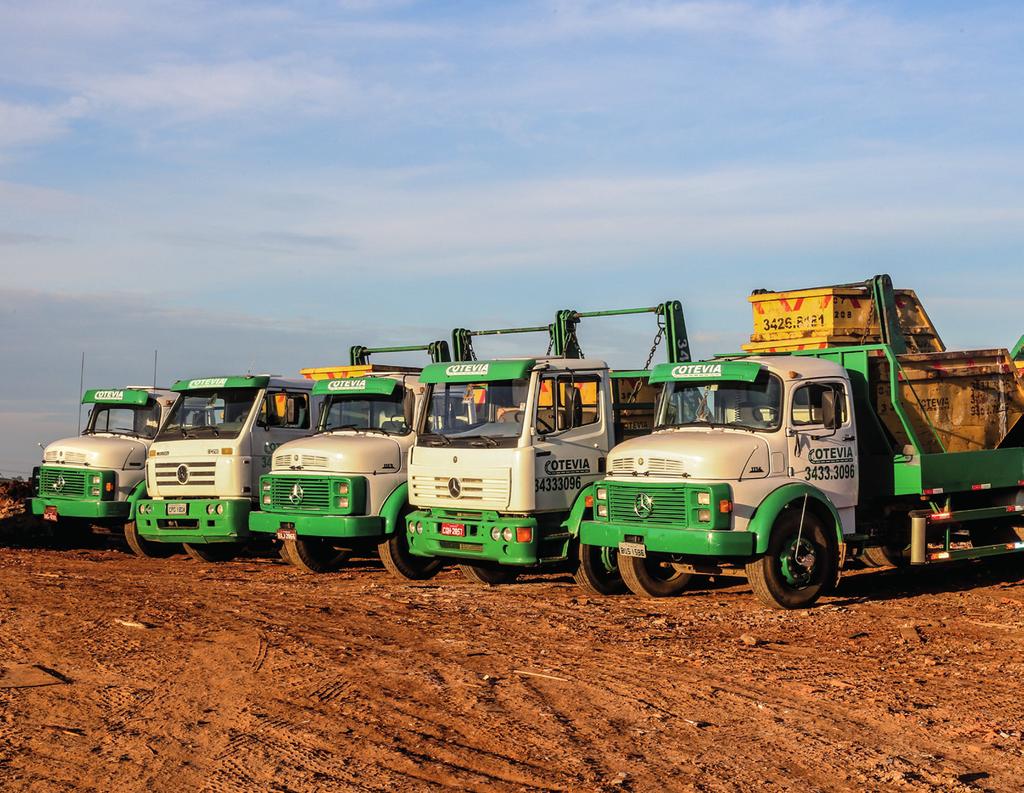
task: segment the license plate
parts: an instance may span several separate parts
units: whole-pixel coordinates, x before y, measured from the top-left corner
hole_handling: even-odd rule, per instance
[[[647,555],[645,546],[641,543],[623,542],[618,544],[618,554],[627,557],[646,558]]]
[[[53,506],[46,506],[42,515],[43,520],[58,522],[58,512],[57,507]]]
[[[439,533],[444,536],[465,537],[466,535],[466,528],[465,524],[457,523],[441,523]]]
[[[276,534],[278,540],[297,540],[297,531],[294,529],[279,528]]]
[[[180,516],[187,514],[187,504],[183,503],[172,503],[167,505],[166,512],[167,515]]]

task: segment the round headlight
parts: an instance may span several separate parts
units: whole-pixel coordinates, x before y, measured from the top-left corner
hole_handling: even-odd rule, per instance
[[[409,522],[408,527],[409,532],[411,533],[415,533],[415,522]]]
[[[417,526],[417,534],[422,535],[423,533],[423,523],[418,521]]]
[[[214,512],[215,507],[213,504],[209,504],[206,506],[206,510],[207,514],[212,515]]]
[[[495,525],[490,531],[490,535],[493,541],[497,541],[501,539],[501,529]]]
[[[505,542],[511,542],[513,536],[513,532],[511,527],[506,527],[502,530],[501,535]]]
[[[216,513],[221,516],[224,512],[224,506],[221,502],[216,505]]]

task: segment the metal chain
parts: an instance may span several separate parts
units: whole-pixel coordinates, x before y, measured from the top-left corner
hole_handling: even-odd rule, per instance
[[[664,334],[664,326],[659,323],[658,330],[643,369],[649,370],[658,346],[660,344]],[[643,378],[638,378],[631,391],[624,401],[627,403],[635,403],[644,384]]]
[[[546,356],[550,356],[554,342],[554,333],[549,331],[549,341],[546,353]]]

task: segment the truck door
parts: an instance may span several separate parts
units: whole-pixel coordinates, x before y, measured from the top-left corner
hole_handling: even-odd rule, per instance
[[[789,450],[791,475],[812,484],[829,497],[837,508],[856,506],[859,475],[854,418],[847,385],[842,380],[824,380],[804,383],[793,389],[790,402],[789,421]]]
[[[608,398],[607,389],[602,388],[602,378],[598,373],[573,374],[564,372],[544,374],[540,379],[536,407],[535,442],[536,466],[535,473],[536,507],[538,511],[568,510],[581,489],[599,478],[599,462],[607,456],[608,423],[611,410],[602,403]]]
[[[311,414],[311,402],[309,393],[301,391],[277,390],[267,392],[261,411],[259,424],[263,426],[255,428],[254,433],[252,474],[254,487],[258,484],[258,477],[269,472],[271,468],[273,453],[282,444],[310,434],[313,418]]]

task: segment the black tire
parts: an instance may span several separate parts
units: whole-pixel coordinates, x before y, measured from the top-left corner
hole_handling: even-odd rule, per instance
[[[206,563],[214,563],[225,562],[235,558],[241,549],[241,544],[233,542],[219,542],[221,543],[198,544],[184,543],[183,546],[188,556],[198,561]]]
[[[578,555],[578,564],[573,575],[575,582],[589,593],[606,596],[622,594],[628,590],[618,566],[616,549],[577,543]]]
[[[623,581],[630,591],[639,596],[655,598],[676,596],[685,590],[693,576],[678,570],[671,563],[656,555],[651,555],[645,558],[629,557],[618,555],[618,565]]]
[[[349,551],[336,549],[329,541],[319,538],[298,538],[294,540],[283,540],[280,553],[282,558],[294,566],[306,572],[315,573],[326,573],[338,570],[351,554]]]
[[[830,590],[837,578],[839,561],[838,544],[834,531],[826,529],[817,516],[809,512],[804,515],[802,531],[800,525],[801,511],[798,507],[785,511],[777,520],[772,530],[766,554],[746,565],[747,577],[755,595],[767,606],[778,609],[797,609],[810,607],[823,594]]]
[[[460,564],[458,567],[466,579],[475,583],[491,586],[496,586],[513,583],[518,576],[520,571],[515,568],[499,566],[487,566]]]
[[[136,522],[130,520],[124,524],[123,531],[125,540],[131,551],[137,556],[147,558],[168,558],[179,551],[179,546],[175,543],[164,543],[148,541],[139,535]]]
[[[406,531],[406,522],[402,519],[394,532],[379,543],[377,547],[378,553],[382,563],[386,570],[396,577],[405,580],[426,580],[434,577],[443,565],[443,560],[437,558],[416,556],[410,553]]]
[[[859,558],[865,567],[878,568],[890,566],[902,568],[909,564],[909,557],[903,550],[888,546],[871,546],[864,549]]]

